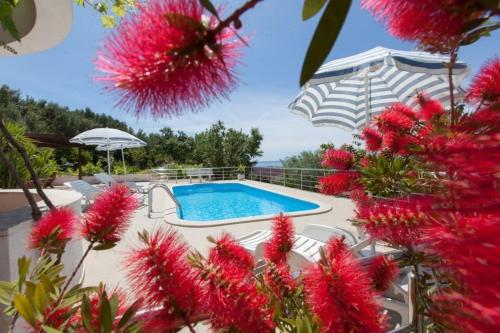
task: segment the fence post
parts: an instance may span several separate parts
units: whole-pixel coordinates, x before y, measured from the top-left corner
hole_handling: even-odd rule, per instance
[[[271,172],[271,167],[269,167],[269,183],[273,184],[272,183]]]
[[[303,171],[304,170],[300,169],[300,189],[303,190]]]
[[[226,169],[222,168],[222,180],[225,180],[225,170]]]
[[[262,182],[262,168],[259,168],[259,181]]]
[[[283,169],[283,186],[286,186],[286,169]]]

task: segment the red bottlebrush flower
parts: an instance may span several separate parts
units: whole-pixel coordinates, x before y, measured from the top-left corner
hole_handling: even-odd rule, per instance
[[[419,119],[420,119],[428,121],[434,118],[434,117],[444,115],[445,111],[442,105],[439,101],[430,99],[421,98],[419,101],[420,107],[420,111],[418,114]]]
[[[376,293],[371,288],[370,280],[365,272],[359,266],[341,240],[330,241],[326,249],[325,257],[318,263],[309,265],[304,272],[304,280],[306,296],[306,300],[314,314],[320,319],[320,326],[321,332],[343,333],[348,332],[384,332],[384,325],[379,306],[375,300]]]
[[[376,119],[376,123],[380,131],[384,132],[391,131],[408,131],[414,126],[415,122],[413,111],[404,105],[397,103],[387,109],[379,115]],[[407,112],[411,112],[413,114],[413,118],[410,118],[407,114]],[[400,111],[403,109],[407,111]]]
[[[370,151],[375,151],[379,150],[382,144],[382,134],[376,130],[372,128],[368,127],[365,127],[362,132],[361,136],[363,140],[365,140],[367,150]]]
[[[395,145],[395,152],[396,152],[401,155],[407,155],[411,152],[410,148],[418,143],[417,139],[410,135],[404,135],[402,136],[397,138]]]
[[[229,265],[240,268],[245,272],[250,273],[254,270],[254,258],[249,252],[238,244],[231,235],[227,233],[223,233],[221,237],[218,240],[214,241],[215,247],[210,249],[209,256],[209,260],[219,266],[224,267]]]
[[[357,209],[361,209],[364,205],[369,205],[371,201],[371,197],[366,193],[363,187],[357,187],[353,189],[352,189],[349,194],[349,198],[355,202]]]
[[[394,131],[388,131],[383,134],[383,138],[382,147],[392,152],[396,151],[397,142],[399,138],[398,134]]]
[[[365,167],[365,168],[370,166],[370,159],[366,157],[363,157],[359,162],[360,166]]]
[[[337,256],[343,253],[348,250],[347,246],[345,243],[343,238],[335,237],[331,237],[328,241],[325,247],[325,251],[326,259],[329,261],[336,260]]]
[[[385,203],[377,202],[373,202],[372,205],[366,205],[357,212],[357,218],[362,221],[364,227],[370,236],[375,239],[384,241],[396,247],[401,246],[408,247],[414,244],[421,236],[421,229],[428,223],[429,219],[417,202],[407,205],[401,203],[394,200],[389,200]]]
[[[391,282],[395,279],[399,272],[399,269],[397,265],[394,261],[389,259],[382,255],[378,255],[380,256],[375,257],[368,268],[368,275],[371,279],[374,290],[379,292],[383,292],[387,290],[390,286]]]
[[[439,258],[439,262],[431,262],[430,265],[438,269],[459,286],[459,288],[446,290],[435,297],[436,310],[434,316],[450,325],[457,332],[495,332],[500,323],[500,298],[498,294],[500,287],[500,245],[498,241],[500,237],[500,216],[498,212],[492,214],[478,213],[469,216],[457,213],[443,215],[432,224],[424,230],[424,236],[421,241],[422,248],[426,253]],[[444,309],[447,311],[440,314],[440,309]]]
[[[352,165],[354,161],[354,157],[352,153],[348,151],[341,149],[329,149],[323,154],[322,166],[336,169],[345,170],[349,169]]]
[[[146,233],[140,235],[142,245],[129,253],[126,262],[126,267],[128,271],[128,277],[136,295],[146,300],[150,309],[162,308],[146,320],[147,328],[154,331],[167,331],[172,329],[172,324],[176,321],[186,322],[192,317],[198,314],[203,298],[197,272],[188,264],[186,256],[187,245],[182,242],[176,232],[171,229],[167,231],[157,231],[150,235]]]
[[[417,116],[415,112],[409,107],[405,104],[401,103],[395,103],[389,107],[389,109],[395,112],[397,112],[412,120],[415,120]]]
[[[483,108],[472,114],[465,120],[460,124],[460,128],[467,131],[477,131],[478,133],[489,134],[495,134],[500,132],[500,112],[494,109],[494,106],[491,107]]]
[[[222,97],[226,97],[228,92],[237,84],[233,70],[237,62],[239,42],[231,41],[235,35],[228,27],[211,38],[206,38],[219,22],[212,15],[206,22],[205,15],[210,15],[197,0],[152,0],[138,5],[138,12],[122,21],[116,31],[107,38],[103,47],[98,51],[96,67],[106,75],[97,79],[105,83],[105,87],[119,96],[118,105],[127,109],[135,109],[136,114],[150,111],[153,115],[180,115],[186,108],[195,111]],[[199,43],[203,38],[207,39],[205,43]]]
[[[266,284],[271,290],[274,296],[281,300],[282,298],[293,294],[296,286],[294,281],[292,277],[289,265],[284,262],[277,264],[272,262],[268,262],[265,270],[264,279]]]
[[[271,239],[264,244],[264,258],[267,260],[276,264],[280,264],[286,262],[288,254],[292,249],[294,241],[294,226],[291,218],[282,214],[281,214],[273,218],[272,235]]]
[[[354,181],[357,177],[357,173],[338,172],[331,175],[326,176],[319,178],[319,188],[321,193],[329,195],[337,195],[345,192],[349,190],[353,184]]]
[[[105,290],[104,286],[100,285],[98,289],[91,293],[88,298],[90,307],[90,314],[89,323],[90,327],[94,329],[95,332],[99,332],[101,328],[101,303],[104,297],[110,302],[116,302],[116,307],[114,315],[112,319],[112,330],[119,332],[118,325],[121,318],[127,309],[126,306],[126,301],[125,294],[119,290],[114,290],[108,295]],[[82,323],[82,315],[80,311],[72,318],[72,322],[78,323],[79,327]],[[88,333],[88,328],[80,327],[75,330],[76,333]]]
[[[41,219],[37,221],[33,228],[32,228],[28,242],[28,247],[34,249],[46,249],[54,247],[60,247],[72,237],[78,218],[72,210],[68,208],[56,208],[43,215]]]
[[[61,331],[65,331],[74,321],[73,317],[74,315],[74,309],[68,306],[55,308],[51,306],[47,306],[44,311],[43,318],[43,322],[37,319],[35,323],[34,330],[29,331],[33,333],[43,331],[42,325],[50,327]]]
[[[461,36],[466,24],[472,20],[482,16],[484,9],[475,5],[474,1],[468,2],[457,0],[444,1],[428,0],[362,0],[362,7],[369,10],[378,19],[386,23],[389,32],[396,37],[406,40],[417,41],[423,46],[435,50],[446,51],[449,45],[453,45]]]
[[[138,201],[129,191],[128,187],[121,184],[113,186],[98,196],[85,215],[83,221],[82,230],[82,234],[85,239],[91,242],[108,243],[113,243],[118,242],[129,225],[131,216],[138,205]]]
[[[500,57],[495,57],[495,58],[487,62],[473,80],[466,98],[470,102],[500,102]]]
[[[259,290],[253,279],[249,278],[247,274],[240,269],[232,266],[221,267],[209,261],[207,264],[200,268],[200,274],[204,282],[204,310],[209,313],[209,321],[214,331],[221,331],[232,330],[245,333],[262,332],[274,332],[275,326],[272,320],[273,316],[273,312],[269,307],[269,301]]]

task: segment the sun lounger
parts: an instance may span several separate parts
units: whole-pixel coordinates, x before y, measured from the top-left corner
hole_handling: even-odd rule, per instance
[[[100,194],[102,190],[82,180],[75,180],[77,181],[72,181],[64,183],[64,185],[71,187],[73,189],[83,195],[87,206],[92,201]]]
[[[108,186],[118,183],[113,177],[105,173],[98,173],[93,175],[100,181]],[[126,181],[122,183],[128,186],[131,191],[140,193],[144,193],[148,190],[144,187],[142,187],[138,185],[134,182],[130,182]]]
[[[102,189],[96,187],[82,180],[75,180],[77,181],[72,181],[64,183],[64,185],[68,186],[83,195],[86,202],[85,203],[86,206],[90,204],[102,191]],[[142,193],[134,193],[134,196],[138,199],[141,206],[145,204],[146,196]]]
[[[344,241],[356,256],[364,258],[375,255],[375,245],[370,239],[366,238],[359,239],[350,232],[340,228],[314,224],[305,227],[302,233],[295,236],[294,244],[288,258],[288,264],[290,265],[291,271],[296,273],[300,271],[309,263],[318,261],[320,258],[320,248],[324,246],[331,237],[335,236],[340,237],[344,237]],[[407,280],[401,280],[397,283],[393,283],[391,287],[381,298],[381,302],[383,307],[398,314],[401,327],[408,324],[410,316],[409,307],[408,278],[403,273],[403,277]],[[257,265],[259,272],[263,267],[262,262],[264,244],[271,238],[272,232],[268,230],[258,230],[247,235],[241,237],[237,239],[240,245],[252,253],[258,263]]]
[[[320,225],[312,224],[305,227],[302,234],[295,235],[294,245],[292,251],[306,258],[310,261],[314,261],[319,259],[319,249],[326,244],[329,238],[333,236],[343,237],[347,245],[359,256],[368,255],[368,253],[362,251],[367,247],[373,244],[368,239],[358,240],[353,234],[346,230],[339,228]],[[237,239],[241,246],[253,253],[257,260],[262,259],[263,244],[271,238],[271,231],[267,230],[258,230],[247,235],[241,237]],[[374,253],[374,246],[369,253]]]

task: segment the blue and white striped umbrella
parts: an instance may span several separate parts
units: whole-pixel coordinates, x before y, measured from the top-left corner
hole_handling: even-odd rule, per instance
[[[334,126],[349,130],[360,130],[374,116],[380,113],[388,106],[397,102],[402,102],[414,108],[417,102],[415,97],[417,93],[424,93],[428,96],[441,101],[446,107],[449,103],[448,69],[446,63],[450,61],[448,57],[434,55],[424,52],[414,52],[393,50],[381,47],[377,47],[368,51],[353,56],[332,61],[323,65],[302,88],[300,93],[289,106],[292,112],[307,117],[314,126]],[[462,62],[457,62],[453,70],[453,80],[456,88],[468,73],[468,66]],[[455,94],[458,99],[461,95],[461,89],[457,87]]]

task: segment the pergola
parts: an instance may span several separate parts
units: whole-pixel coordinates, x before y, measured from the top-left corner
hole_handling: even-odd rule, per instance
[[[69,142],[69,139],[63,135],[50,133],[26,133],[25,136],[33,141],[33,143],[39,147],[44,147],[57,149],[70,148],[78,148],[78,175],[79,179],[82,179],[82,172],[81,168],[82,164],[82,160],[81,149],[87,147],[82,144]]]

